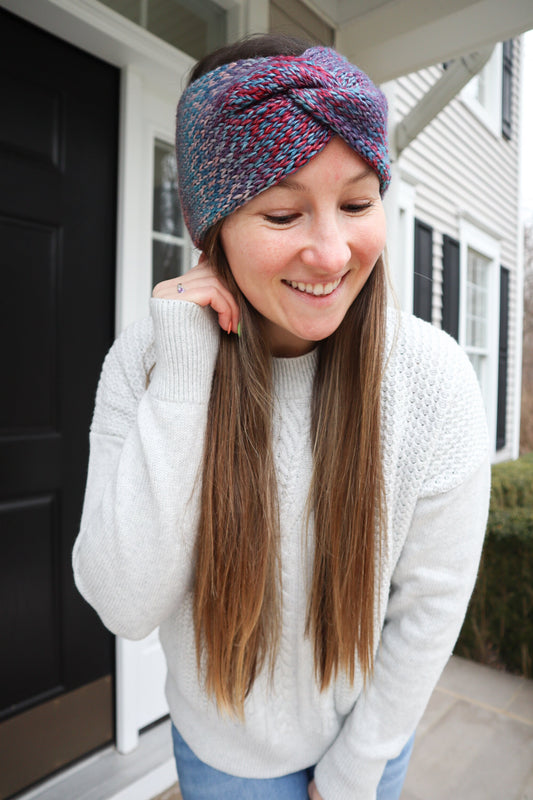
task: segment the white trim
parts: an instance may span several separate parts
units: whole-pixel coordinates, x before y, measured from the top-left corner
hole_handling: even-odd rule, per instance
[[[119,155],[118,212],[117,239],[116,330],[117,334],[128,324],[146,313],[150,287],[146,285],[144,275],[147,255],[145,238],[143,234],[143,212],[142,207],[143,189],[143,176],[139,167],[145,160],[144,140],[142,126],[144,90],[142,77],[133,68],[127,67],[122,70]]]
[[[414,236],[416,189],[414,185],[400,178],[398,181],[397,206],[396,270],[395,277],[395,285],[400,306],[403,310],[412,313],[413,309],[414,257]]]
[[[139,647],[138,642],[126,640],[120,637],[115,638],[115,660],[116,698],[115,721],[116,725],[115,740],[117,750],[121,755],[126,755],[136,749],[139,743],[139,726],[137,720],[137,713],[136,694],[138,687],[138,677],[137,670]]]
[[[480,217],[466,209],[460,209],[457,213],[457,218],[460,226],[461,222],[470,224],[469,225],[474,229],[484,234],[492,240],[500,243],[502,239],[501,231],[490,225],[485,219]]]
[[[396,153],[394,136],[391,136],[390,142],[391,152],[391,182],[384,199],[384,205],[387,221],[387,250],[389,255],[388,262],[392,296],[388,300],[394,305],[398,304],[401,309],[411,313],[413,308],[414,233],[415,203],[417,180],[402,170]],[[389,109],[389,125],[392,132],[397,117],[396,94],[396,83],[390,82],[381,87],[386,95]]]
[[[396,125],[392,134],[395,141],[396,154],[400,154],[451,101],[465,85],[470,86],[478,74],[484,73],[487,64],[491,62],[492,47],[487,47],[478,52],[467,55],[452,62],[433,85]]]
[[[269,0],[245,0],[244,18],[246,33],[267,33],[269,30]]]
[[[460,288],[459,343],[465,348],[466,332],[466,301],[467,267],[468,249],[473,249],[487,258],[491,262],[488,266],[488,320],[497,321],[500,317],[500,242],[464,219],[459,219],[460,254]],[[493,460],[496,454],[496,430],[498,391],[498,360],[499,338],[499,324],[489,325],[489,336],[487,360],[487,377],[486,384],[482,388],[486,412]]]
[[[161,243],[176,245],[181,247],[185,246],[186,242],[185,238],[176,236],[172,234],[164,233],[158,231],[152,230],[151,236],[153,241],[163,242]]]
[[[176,783],[177,778],[176,765],[175,760],[171,757],[166,762],[140,778],[136,782],[107,798],[107,800],[153,800],[154,797],[164,792]]]

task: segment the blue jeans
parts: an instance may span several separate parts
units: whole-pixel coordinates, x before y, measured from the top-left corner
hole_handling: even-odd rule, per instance
[[[269,779],[250,779],[233,776],[210,767],[195,756],[173,724],[172,726],[173,743],[181,793],[184,800],[308,800],[308,785],[313,777],[314,768],[312,767],[281,777]],[[414,741],[414,734],[397,758],[388,761],[377,789],[377,800],[399,800]]]

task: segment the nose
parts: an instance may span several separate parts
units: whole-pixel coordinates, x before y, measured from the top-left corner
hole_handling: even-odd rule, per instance
[[[351,249],[346,230],[335,215],[326,217],[322,216],[310,223],[307,231],[304,245],[301,251],[301,258],[303,263],[319,271],[331,274],[341,274],[351,259]]]

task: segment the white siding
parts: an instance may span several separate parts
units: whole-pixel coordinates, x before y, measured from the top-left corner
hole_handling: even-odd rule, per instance
[[[512,137],[509,141],[491,131],[459,96],[447,105],[401,154],[398,160],[399,174],[407,176],[410,182],[415,184],[415,217],[433,227],[433,323],[440,327],[442,316],[442,243],[444,233],[460,240],[460,222],[463,218],[499,242],[501,264],[510,270],[509,343],[506,447],[497,453],[496,459],[511,458],[518,420],[514,418],[515,406],[513,395],[515,383],[517,327],[517,262],[519,256],[520,209],[519,204],[519,104],[521,52],[521,39],[514,39],[513,76]],[[443,67],[439,65],[398,79],[394,85],[393,118],[396,122],[409,112],[443,73]]]

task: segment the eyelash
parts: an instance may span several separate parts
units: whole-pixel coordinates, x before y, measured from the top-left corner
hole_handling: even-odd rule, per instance
[[[289,224],[298,216],[297,214],[283,215],[277,216],[264,214],[265,221],[282,226]],[[344,210],[351,214],[356,214],[371,207],[373,203],[369,202],[369,203],[359,205],[355,204],[349,204],[343,207]]]
[[[288,224],[294,220],[298,216],[294,214],[292,215],[286,215],[280,216],[266,215],[265,213],[264,217],[266,221],[276,224],[283,225]]]
[[[344,207],[349,213],[357,213],[361,211],[369,209],[373,205],[371,201],[363,204],[349,204]]]

